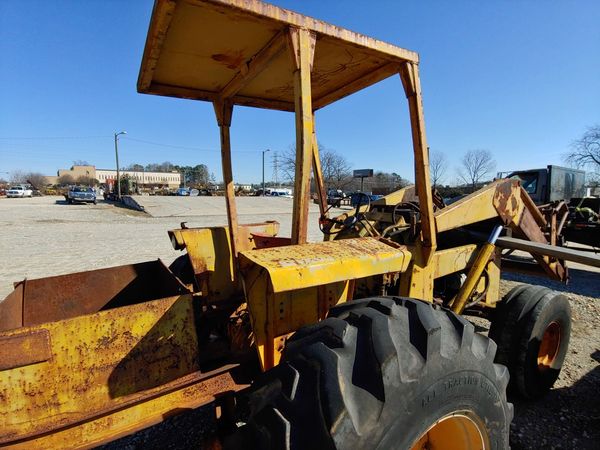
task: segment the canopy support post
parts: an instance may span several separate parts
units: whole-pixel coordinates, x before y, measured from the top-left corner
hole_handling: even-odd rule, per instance
[[[222,171],[225,188],[225,196],[231,249],[234,261],[236,260],[239,247],[238,242],[238,222],[232,169],[230,135],[230,130],[233,107],[232,103],[226,100],[224,101],[218,100],[213,103],[217,120],[220,130],[221,154]]]
[[[313,149],[312,154],[313,161],[312,162],[315,185],[318,197],[320,212],[321,216],[326,216],[327,204],[327,195],[325,189],[319,150],[314,123],[315,123],[314,112],[313,115],[313,123],[312,146]]]
[[[294,86],[296,129],[296,154],[295,177],[291,241],[292,244],[303,244],[307,242],[308,215],[309,208],[311,162],[313,151],[313,132],[314,128],[311,89],[311,74],[316,37],[314,33],[306,29],[299,29],[291,26],[288,33],[288,43],[294,70]]]
[[[430,177],[429,160],[425,129],[421,90],[419,77],[418,64],[407,62],[400,65],[399,73],[408,102],[410,115],[414,155],[416,191],[419,201],[421,216],[421,231],[422,241],[423,263],[428,264],[436,248],[436,233]]]

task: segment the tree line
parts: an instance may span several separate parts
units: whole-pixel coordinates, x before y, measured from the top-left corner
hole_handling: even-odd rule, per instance
[[[209,170],[208,166],[204,164],[198,164],[194,166],[186,165],[178,165],[167,161],[160,163],[150,163],[145,165],[137,164],[132,164],[126,167],[122,170],[153,172],[177,172],[182,175],[184,184],[187,186],[194,186],[205,187],[215,183],[215,177]]]
[[[344,155],[319,143],[319,153],[323,180],[326,190],[358,191],[361,187],[361,183],[359,179],[353,177],[353,166]],[[381,171],[376,171],[373,177],[364,179],[363,190],[377,194],[387,194],[410,184],[410,182],[394,172],[389,173]],[[284,179],[287,184],[292,184],[295,176],[296,158],[296,153],[295,146],[291,146],[284,152],[278,158],[280,168]]]

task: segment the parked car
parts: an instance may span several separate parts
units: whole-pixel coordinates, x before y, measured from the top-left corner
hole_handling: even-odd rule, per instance
[[[292,191],[289,189],[268,189],[267,188],[266,193],[268,196],[277,197],[292,198]]]
[[[18,185],[19,186],[14,186],[9,189],[6,193],[7,198],[15,198],[32,197],[33,193],[33,191],[27,187],[26,186]]]
[[[342,190],[330,189],[327,192],[327,204],[330,205],[334,206],[339,208],[342,204],[342,203],[347,197],[345,193]]]
[[[190,190],[187,188],[179,188],[176,195],[179,196],[189,196],[190,194]]]
[[[354,207],[361,205],[369,204],[369,203],[383,198],[383,195],[379,195],[370,193],[355,192],[355,193],[350,194],[351,200],[351,206]]]
[[[68,203],[71,204],[75,202],[86,202],[90,203],[97,204],[96,194],[93,188],[87,187],[71,186],[68,191],[66,197]]]

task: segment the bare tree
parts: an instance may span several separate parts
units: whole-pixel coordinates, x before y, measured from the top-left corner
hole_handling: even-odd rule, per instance
[[[140,164],[134,163],[124,167],[124,169],[122,170],[136,171],[140,172],[144,171],[144,166]]]
[[[488,175],[492,172],[496,164],[490,151],[483,149],[477,149],[475,150],[470,150],[462,157],[462,170],[459,169],[458,175],[463,182],[471,185],[473,190],[475,190],[478,183],[480,182]]]
[[[320,154],[321,168],[325,185],[327,189],[340,189],[352,182],[351,173],[351,165],[343,155],[332,149],[326,148],[320,145]],[[291,145],[288,150],[280,155],[279,159],[279,163],[285,179],[293,182],[295,177],[296,155],[295,147]]]
[[[296,153],[295,146],[291,145],[285,152],[280,153],[279,166],[283,174],[283,178],[289,181],[289,182],[293,182],[295,177]]]
[[[57,178],[57,184],[61,186],[65,186],[74,184],[75,182],[74,177],[69,174],[64,174]]]
[[[90,165],[88,161],[84,160],[75,160],[74,162],[73,160],[73,165],[76,166],[88,166]]]
[[[443,178],[447,169],[447,165],[448,165],[446,157],[444,153],[436,151],[432,151],[429,155],[429,161],[431,177],[432,184],[434,189]]]
[[[351,172],[351,165],[344,156],[331,149],[323,148],[320,155],[322,169],[325,186],[330,189],[341,189],[347,185],[352,181]]]
[[[384,172],[376,172],[372,178],[365,180],[365,190],[370,189],[375,194],[387,195],[387,194],[410,185],[408,181],[395,172],[390,173]]]
[[[26,181],[26,175],[27,175],[24,171],[20,170],[16,170],[10,173],[10,181],[12,184],[16,184],[25,183]]]
[[[162,163],[150,163],[146,165],[145,170],[147,171],[168,172],[172,170],[174,170],[174,164],[168,161],[166,161]]]
[[[84,175],[80,175],[76,180],[76,183],[80,185],[87,186],[94,186],[100,183],[99,182],[98,180],[92,177]]]
[[[26,181],[30,184],[36,189],[42,190],[47,186],[48,182],[47,178],[40,173],[35,172],[31,172],[26,174]]]
[[[582,137],[572,143],[570,152],[565,157],[566,161],[578,167],[588,167],[594,172],[600,172],[600,125],[596,125],[588,128]]]

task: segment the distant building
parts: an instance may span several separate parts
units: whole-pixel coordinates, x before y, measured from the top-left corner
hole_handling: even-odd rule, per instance
[[[160,172],[142,171],[120,170],[120,177],[127,176],[136,181],[139,187],[159,187],[178,188],[182,182],[182,175],[177,172]],[[68,169],[61,169],[57,171],[58,178],[65,175],[69,175],[75,180],[81,177],[87,177],[95,179],[101,184],[113,185],[116,181],[116,170],[110,169],[97,169],[92,165],[86,165],[84,166],[76,165]]]
[[[96,171],[95,166],[91,165],[75,165],[68,169],[59,169],[57,172],[57,176],[59,177],[67,175],[71,176],[75,180],[81,177],[97,178],[96,175]]]

